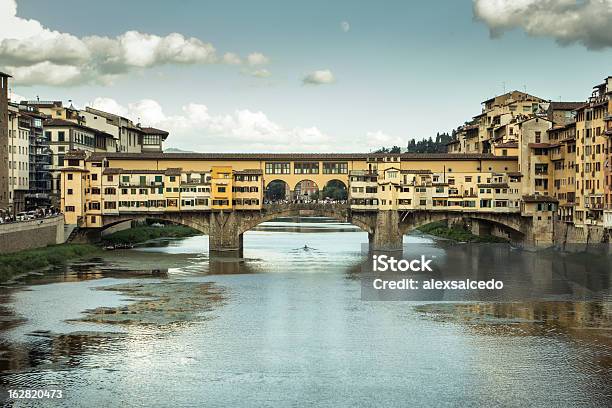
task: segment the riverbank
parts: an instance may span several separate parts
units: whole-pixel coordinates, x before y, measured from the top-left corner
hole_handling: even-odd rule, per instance
[[[103,237],[103,242],[111,244],[128,244],[141,243],[152,239],[163,238],[182,238],[201,234],[200,232],[187,226],[179,225],[166,225],[162,227],[157,227],[146,225],[141,225],[111,234]]]
[[[32,271],[54,265],[60,265],[69,260],[92,254],[100,250],[95,245],[83,244],[63,244],[61,245],[54,245],[46,247],[0,255],[0,282],[4,282],[20,274]]]
[[[438,237],[460,242],[491,243],[504,243],[509,241],[492,235],[478,236],[473,234],[468,230],[461,226],[456,225],[449,227],[443,222],[435,222],[420,227],[417,229],[423,233]]]

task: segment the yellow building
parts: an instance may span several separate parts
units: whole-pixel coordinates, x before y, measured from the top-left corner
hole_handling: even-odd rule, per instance
[[[551,192],[550,185],[550,173],[549,169],[551,165],[548,155],[548,150],[550,147],[548,131],[552,126],[552,122],[546,118],[540,117],[531,117],[519,123],[519,171],[522,176],[522,194],[528,196],[550,196]]]
[[[62,182],[68,183],[62,190],[62,206],[65,210],[67,223],[78,223],[86,227],[102,227],[104,215],[135,214],[151,214],[176,211],[231,211],[260,210],[264,204],[265,192],[272,182],[283,181],[288,187],[287,199],[295,199],[296,187],[307,180],[309,186],[323,186],[333,181],[346,185],[351,207],[355,210],[453,209],[474,211],[519,212],[520,180],[516,175],[518,168],[517,158],[478,154],[466,155],[430,154],[221,154],[171,153],[143,154],[93,153],[85,160],[86,152],[71,152],[67,157],[67,166],[62,171]]]
[[[559,204],[558,215],[560,220],[567,222],[573,222],[573,215],[575,203],[576,181],[576,171],[575,167],[576,159],[576,123],[572,122],[565,125],[552,127],[548,132],[550,145],[549,152],[549,157],[552,165],[550,181],[552,181],[552,196],[558,200]]]
[[[233,189],[232,166],[211,166],[211,209],[216,210],[231,210],[233,205]]]
[[[260,209],[262,204],[263,194],[263,182],[262,171],[258,169],[235,170],[233,172],[232,205],[236,210],[245,210]]]
[[[606,187],[604,174],[606,161],[608,157],[606,148],[608,141],[605,133],[607,128],[606,119],[610,114],[609,110],[610,93],[612,89],[612,77],[608,77],[603,83],[595,86],[592,94],[587,104],[577,110],[576,121],[576,155],[577,159],[576,180],[576,204],[574,222],[578,225],[603,225],[603,215],[605,200]]]

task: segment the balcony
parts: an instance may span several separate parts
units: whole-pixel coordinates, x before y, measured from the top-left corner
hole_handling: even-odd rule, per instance
[[[210,185],[210,179],[209,181],[198,179],[190,179],[192,180],[181,181],[180,185],[182,186],[185,185]]]

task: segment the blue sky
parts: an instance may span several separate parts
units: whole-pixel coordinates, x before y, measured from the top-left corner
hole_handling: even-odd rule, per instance
[[[115,38],[131,30],[163,37],[175,32],[213,45],[219,57],[227,52],[236,53],[244,62],[239,65],[219,63],[157,63],[144,67],[131,68],[114,77],[101,80],[93,74],[70,81],[60,78],[52,85],[41,75],[16,75],[15,93],[30,98],[73,100],[79,106],[90,104],[140,118],[150,124],[171,129],[168,145],[190,150],[235,151],[317,150],[324,151],[367,151],[381,144],[405,144],[409,138],[421,138],[450,130],[479,112],[481,101],[505,90],[518,89],[549,99],[586,100],[593,85],[612,73],[612,55],[608,45],[594,48],[579,38],[561,46],[556,31],[532,32],[521,26],[522,21],[495,20],[502,12],[487,17],[485,10],[476,20],[473,1],[463,0],[418,2],[396,1],[311,1],[307,3],[280,1],[131,1],[18,0],[16,19],[36,19],[45,30],[66,33],[78,39],[90,36]],[[329,71],[334,80],[304,85],[303,78],[318,71]],[[22,73],[14,61],[15,55],[3,54],[0,45],[0,67]],[[245,62],[251,53],[262,53],[268,62],[251,66]],[[489,30],[502,28],[506,33],[493,39]],[[0,40],[11,39],[12,32],[0,29]],[[342,21],[350,24],[348,31],[341,27]]]

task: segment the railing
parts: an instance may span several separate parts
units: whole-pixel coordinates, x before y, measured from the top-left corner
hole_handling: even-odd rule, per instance
[[[319,200],[317,201],[309,201],[309,202],[297,200],[280,200],[282,201],[264,202],[263,209],[270,212],[280,212],[288,209],[311,210],[345,210],[349,208],[348,200],[332,201]]]
[[[202,180],[188,180],[186,181],[181,181],[180,184],[181,186],[186,185],[210,185],[211,183],[210,181]]]
[[[119,185],[121,187],[131,187],[138,188],[159,187],[163,187],[165,183],[161,182],[151,182],[147,183],[133,182],[120,182]]]

